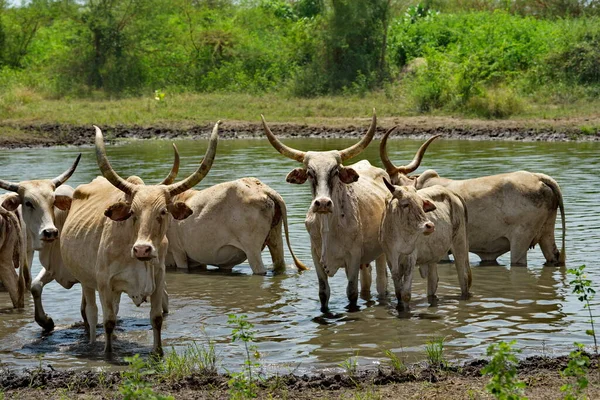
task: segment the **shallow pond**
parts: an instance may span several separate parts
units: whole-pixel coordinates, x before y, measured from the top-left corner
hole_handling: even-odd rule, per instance
[[[444,337],[448,359],[464,359],[483,356],[488,345],[494,341],[516,339],[524,355],[568,353],[574,341],[590,344],[592,339],[585,335],[589,317],[569,286],[565,268],[544,267],[541,251],[537,247],[528,254],[528,268],[503,266],[479,267],[473,254],[473,298],[460,302],[455,268],[449,264],[440,265],[439,305],[432,307],[426,301],[424,280],[417,275],[413,286],[412,317],[399,319],[393,305],[381,305],[374,299],[359,301],[360,312],[346,312],[345,275],[342,270],[332,279],[330,307],[336,318],[324,318],[319,311],[317,280],[314,269],[299,275],[291,265],[284,275],[252,276],[248,264],[242,264],[229,273],[213,270],[184,272],[171,270],[167,275],[171,311],[163,324],[163,346],[180,352],[195,341],[201,344],[213,340],[223,369],[237,369],[244,359],[239,343],[230,344],[232,326],[227,324],[228,314],[245,314],[254,325],[262,363],[269,372],[304,372],[320,368],[339,368],[339,363],[357,354],[361,365],[369,366],[385,360],[384,349],[390,349],[412,361],[424,360],[424,344],[433,337]],[[600,143],[554,143],[439,140],[431,146],[420,169],[435,168],[443,177],[466,178],[523,169],[552,175],[561,184],[567,215],[567,256],[568,268],[586,264],[588,277],[600,288],[600,225],[598,173],[600,166]],[[33,302],[27,297],[25,310],[12,310],[8,293],[0,292],[0,362],[12,367],[31,367],[40,364],[73,368],[105,367],[121,364],[126,355],[150,352],[152,340],[148,303],[137,308],[126,295],[122,298],[117,329],[116,356],[106,361],[102,353],[103,333],[94,347],[86,343],[79,310],[80,287],[66,290],[54,282],[46,286],[43,297],[46,312],[54,318],[56,329],[46,336],[33,319]],[[311,200],[310,186],[285,184],[285,175],[298,164],[280,155],[264,140],[222,140],[219,145],[215,166],[198,188],[246,176],[257,177],[281,193],[287,204],[292,243],[298,257],[312,267],[308,235],[304,227],[304,216]],[[68,183],[75,187],[94,178],[98,173],[93,148],[6,149],[0,153],[1,178],[14,181],[54,177],[67,168],[78,153],[84,152],[80,166]],[[108,144],[108,153],[114,168],[123,176],[139,175],[148,183],[162,181],[173,163],[170,141],[134,141],[117,146]],[[192,171],[204,153],[207,141],[176,141],[182,155],[182,176]],[[350,146],[355,140],[288,139],[283,141],[302,150],[327,150]],[[398,164],[409,161],[421,142],[412,140],[394,140],[389,143],[390,157]],[[360,157],[380,166],[376,140]],[[591,309],[598,318],[600,300],[598,296]],[[34,276],[41,269],[36,257],[33,269]],[[509,264],[507,253],[498,260],[503,264]],[[266,265],[271,261],[266,250],[262,255]],[[562,233],[557,220],[557,244]]]

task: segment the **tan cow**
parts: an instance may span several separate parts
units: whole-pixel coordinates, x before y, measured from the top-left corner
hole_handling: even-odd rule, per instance
[[[562,193],[556,180],[544,174],[521,171],[463,180],[454,180],[440,177],[435,170],[428,170],[417,177],[408,177],[404,175],[416,170],[421,159],[416,157],[410,165],[402,167],[395,167],[387,156],[386,145],[387,136],[394,130],[390,129],[381,142],[380,155],[393,184],[413,184],[419,189],[437,185],[445,186],[462,197],[467,205],[469,215],[468,230],[469,250],[479,256],[484,264],[494,264],[499,256],[509,251],[511,255],[511,265],[527,265],[527,250],[539,244],[548,265],[565,265],[565,242],[566,226]],[[560,209],[562,222],[562,250],[558,252],[554,234],[557,209]],[[435,139],[431,138],[426,144]]]
[[[26,264],[27,240],[23,223],[19,210],[9,211],[0,206],[0,278],[11,299],[14,308],[24,308],[24,295],[26,290],[25,273],[27,268]],[[18,195],[13,193],[0,195],[0,204],[4,203],[10,197],[18,197]]]
[[[381,179],[388,176],[382,169],[371,166],[368,161],[364,160],[349,166],[342,165],[343,162],[359,155],[371,141],[376,129],[376,116],[374,111],[370,128],[361,141],[346,149],[319,152],[313,151],[303,152],[284,145],[274,136],[262,117],[264,130],[272,146],[285,156],[302,163],[302,167],[292,170],[286,177],[288,183],[301,184],[309,180],[311,184],[313,199],[305,219],[305,224],[311,240],[311,251],[319,282],[319,295],[322,312],[327,312],[329,306],[330,290],[328,278],[333,277],[339,268],[345,268],[348,280],[347,295],[351,308],[355,308],[358,297],[358,278],[361,271],[361,292],[369,292],[371,283],[371,272],[368,263],[376,259],[377,279],[377,289],[380,296],[385,296],[387,283],[385,256],[378,240],[379,227],[385,206],[385,200],[391,196]]]
[[[295,264],[300,271],[308,268],[294,256],[289,240],[286,204],[276,191],[255,178],[243,178],[238,180],[222,183],[200,191],[190,190],[176,197],[176,201],[184,201],[194,212],[191,217],[181,221],[173,220],[167,232],[169,244],[167,264],[174,263],[179,268],[188,268],[189,264],[214,265],[222,268],[229,269],[247,259],[254,274],[265,274],[266,270],[262,261],[261,253],[265,246],[269,247],[275,272],[282,272],[286,268],[281,230],[283,222],[287,244]]]
[[[9,191],[16,192],[17,196],[8,197],[3,201],[2,206],[10,211],[19,209],[24,223],[27,241],[27,254],[24,267],[24,275],[26,287],[31,287],[35,308],[35,321],[47,331],[54,329],[54,321],[44,313],[41,301],[43,286],[55,279],[64,287],[71,287],[75,281],[68,273],[57,278],[51,265],[43,261],[49,257],[41,255],[45,252],[51,252],[60,233],[56,225],[56,216],[63,210],[68,210],[71,200],[68,194],[72,189],[64,184],[74,172],[81,157],[80,153],[73,165],[59,176],[51,180],[32,180],[16,183],[0,180],[0,187]],[[40,258],[43,268],[32,283],[29,269],[32,264],[34,251],[40,251]]]
[[[463,200],[453,192],[441,186],[435,186],[417,191],[413,186],[395,186],[384,180],[393,197],[387,203],[380,230],[380,239],[393,278],[399,310],[408,310],[411,297],[411,289],[414,266],[421,265],[421,275],[427,278],[427,295],[429,300],[433,302],[438,286],[437,264],[451,250],[455,258],[455,264],[463,298],[468,298],[471,284],[471,271],[468,258],[467,221],[467,210]]]
[[[210,137],[209,145],[202,163],[194,173],[182,181],[167,185],[144,185],[140,178],[124,180],[113,169],[107,159],[101,130],[97,127],[95,140],[98,165],[103,175],[90,183],[78,187],[75,191],[69,214],[63,228],[61,242],[61,252],[64,264],[81,284],[85,303],[85,314],[89,323],[89,337],[92,344],[96,339],[97,308],[95,292],[98,291],[102,307],[104,328],[106,333],[105,352],[112,352],[112,336],[115,327],[120,295],[125,291],[138,307],[150,297],[151,304],[150,317],[153,330],[153,353],[162,354],[161,331],[163,318],[162,314],[165,272],[165,258],[168,244],[166,234],[171,218],[184,219],[192,215],[192,210],[182,201],[173,201],[175,197],[189,189],[201,181],[211,168],[216,152],[219,122],[217,122]]]

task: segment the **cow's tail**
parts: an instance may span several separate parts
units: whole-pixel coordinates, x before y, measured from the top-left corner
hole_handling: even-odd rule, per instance
[[[566,261],[565,240],[566,242],[566,226],[565,213],[562,193],[558,184],[554,179],[546,175],[542,174],[536,174],[543,183],[550,187],[553,192],[558,203],[559,209],[561,214],[562,230],[562,245],[559,257],[559,265],[565,265]]]
[[[285,236],[287,245],[295,265],[299,271],[304,271],[310,269],[296,257],[293,251],[290,243],[289,236],[287,216],[287,210],[286,205],[282,197],[277,192],[270,188],[266,191],[268,196],[275,202],[280,209],[283,222]]]

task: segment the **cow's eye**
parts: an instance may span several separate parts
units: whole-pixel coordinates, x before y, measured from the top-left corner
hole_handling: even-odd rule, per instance
[[[29,209],[33,209],[34,208],[32,203],[30,201],[26,201],[25,203],[26,207],[31,208]]]
[[[166,209],[163,209],[160,211],[160,215],[163,216],[167,214],[167,210]]]

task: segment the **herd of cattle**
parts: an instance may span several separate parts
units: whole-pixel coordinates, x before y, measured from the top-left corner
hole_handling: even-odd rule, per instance
[[[69,169],[53,180],[33,180],[14,183],[0,179],[0,187],[10,192],[0,196],[0,277],[15,307],[23,307],[26,287],[33,295],[36,322],[46,331],[54,329],[54,322],[43,310],[42,293],[44,285],[54,280],[69,290],[76,282],[82,285],[81,313],[91,343],[95,342],[98,313],[95,291],[99,294],[105,331],[105,351],[110,353],[121,293],[125,292],[138,306],[150,298],[150,318],[154,335],[153,352],[162,354],[161,333],[163,314],[168,312],[168,297],[165,285],[165,266],[213,265],[229,269],[247,259],[254,274],[266,273],[260,252],[268,246],[276,272],[285,269],[282,228],[296,267],[302,271],[308,268],[294,256],[289,242],[286,205],[279,194],[256,178],[244,178],[198,191],[192,190],[209,172],[216,153],[219,123],[215,123],[204,158],[197,170],[185,179],[175,182],[179,167],[177,148],[171,173],[158,185],[147,185],[138,177],[121,178],[107,160],[102,132],[96,127],[95,143],[97,160],[102,176],[74,189],[64,184],[76,170],[81,154]],[[562,195],[557,182],[547,175],[522,171],[459,181],[443,178],[431,169],[419,175],[408,175],[417,169],[428,146],[437,136],[423,144],[409,165],[397,167],[389,159],[385,147],[392,128],[381,138],[380,154],[385,170],[373,166],[366,160],[345,167],[344,162],[359,155],[371,142],[377,129],[375,112],[368,132],[357,144],[342,150],[302,152],[280,143],[262,117],[263,129],[272,146],[283,155],[302,164],[287,175],[287,182],[297,184],[310,182],[313,199],[304,221],[310,237],[312,256],[318,278],[321,310],[327,313],[330,294],[328,278],[334,276],[339,268],[345,268],[350,307],[357,307],[359,274],[362,292],[368,292],[372,283],[370,262],[376,262],[376,285],[379,296],[386,296],[388,266],[391,271],[399,309],[409,308],[413,270],[418,265],[421,276],[427,279],[427,296],[434,299],[438,284],[437,263],[452,252],[463,299],[470,297],[471,275],[468,253],[473,252],[488,264],[510,250],[512,265],[526,265],[528,249],[539,243],[548,265],[565,265],[565,221]],[[562,219],[562,250],[555,245],[554,230],[558,208]],[[43,267],[32,283],[30,270],[35,250]]]

